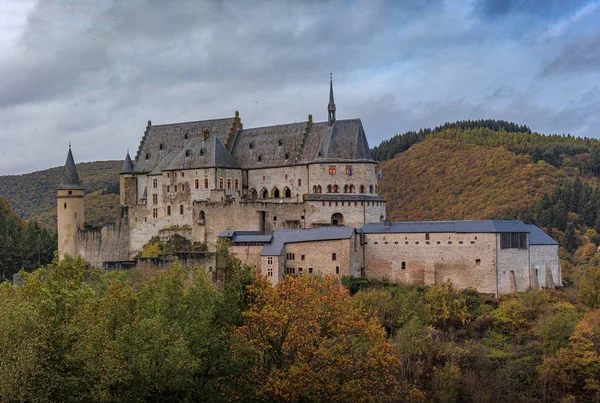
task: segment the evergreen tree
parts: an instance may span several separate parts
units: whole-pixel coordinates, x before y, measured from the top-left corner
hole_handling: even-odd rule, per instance
[[[552,226],[562,231],[566,229],[568,222],[568,212],[566,207],[562,200],[558,200],[558,202],[554,205],[553,212],[553,222]]]
[[[563,240],[563,246],[571,253],[572,253],[577,249],[579,242],[573,226],[572,224],[569,224],[566,229],[564,233]]]
[[[553,206],[552,202],[549,197],[548,194],[544,194],[540,200],[536,204],[534,211],[535,219],[537,224],[541,227],[547,228],[551,226],[553,222]]]

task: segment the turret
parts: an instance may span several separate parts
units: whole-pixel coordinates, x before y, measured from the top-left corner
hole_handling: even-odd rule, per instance
[[[120,174],[120,205],[125,206],[135,204],[137,204],[137,179],[134,174],[133,163],[130,156],[129,151],[127,151],[122,170]]]
[[[84,189],[80,182],[70,144],[66,162],[63,169],[63,175],[62,180],[57,190],[57,219],[58,241],[58,250],[61,257],[66,253],[73,255],[78,254],[78,249],[77,240],[78,230],[84,228]]]

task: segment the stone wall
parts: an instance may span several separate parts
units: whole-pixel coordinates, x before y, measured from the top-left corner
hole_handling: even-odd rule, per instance
[[[231,245],[229,249],[231,254],[238,259],[244,264],[260,269],[263,275],[266,275],[266,270],[261,270],[261,254],[263,247],[262,245]]]
[[[530,262],[532,270],[532,275],[537,275],[537,285],[540,287],[544,287],[549,288],[553,286],[562,286],[562,277],[559,257],[558,252],[558,245],[530,245],[529,249],[530,257]],[[548,268],[551,274],[551,278],[545,273]],[[551,279],[554,284],[548,284],[547,280]]]
[[[342,163],[332,163],[314,164],[309,164],[309,193],[313,193],[313,186],[321,186],[323,193],[327,193],[327,185],[338,185],[339,193],[343,194],[344,186],[354,185],[354,190],[353,194],[360,194],[360,184],[365,187],[365,194],[375,195],[377,192],[377,163],[358,163],[354,162]],[[335,166],[335,174],[330,174],[330,166]],[[351,175],[347,173],[346,167],[350,167]],[[373,192],[369,193],[371,185],[373,188]]]
[[[348,226],[361,227],[367,223],[372,222],[379,222],[386,217],[386,203],[383,201],[312,201],[304,203],[310,207],[307,217],[307,227],[327,225],[331,225],[333,215],[337,213],[343,215],[343,225]]]
[[[481,233],[475,234],[449,233],[431,233],[428,240],[426,233],[388,233],[386,234],[365,234],[364,252],[365,256],[365,273],[367,277],[374,278],[388,277],[391,281],[414,285],[431,285],[450,280],[459,288],[474,287],[483,293],[496,293],[496,234]]]
[[[247,199],[252,201],[252,191],[255,190],[258,199],[262,199],[262,191],[267,190],[270,199],[272,196],[272,192],[275,187],[280,191],[280,198],[284,202],[302,202],[304,195],[309,193],[308,169],[306,165],[298,165],[278,168],[253,169],[248,171],[248,188]],[[291,198],[285,198],[284,191],[286,187],[290,189],[291,193]]]
[[[77,252],[85,261],[98,268],[103,268],[103,263],[109,261],[126,261],[131,259],[129,252],[129,232],[127,224],[123,223],[102,227],[102,229],[94,229],[88,228],[78,231],[77,240],[78,249]]]
[[[59,189],[57,192],[57,220],[58,242],[58,249],[60,256],[66,253],[72,255],[78,254],[77,232],[84,227],[84,191],[80,189]]]
[[[529,253],[529,249],[517,249],[513,248],[505,249],[500,249],[500,233],[495,234],[497,239],[498,285],[498,293],[502,294],[516,291],[521,292],[525,291],[532,287],[532,278],[530,270]],[[514,281],[510,278],[514,278]]]

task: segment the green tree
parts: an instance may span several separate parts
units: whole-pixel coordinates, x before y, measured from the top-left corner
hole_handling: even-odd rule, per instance
[[[575,232],[573,225],[569,224],[566,229],[564,233],[563,240],[563,245],[568,252],[572,253],[578,248],[579,242],[578,238]]]

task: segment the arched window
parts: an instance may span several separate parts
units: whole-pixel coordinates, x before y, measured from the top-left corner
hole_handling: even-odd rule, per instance
[[[164,145],[161,143],[159,146],[159,150],[163,150],[164,149]]]
[[[337,184],[334,184],[333,187],[333,193],[339,193],[339,188]]]
[[[205,213],[204,211],[200,211],[199,214],[199,219],[201,223],[204,223],[205,219]]]
[[[343,224],[343,215],[339,213],[336,213],[332,215],[331,220],[331,225],[336,226],[344,225]]]
[[[382,224],[384,220],[384,216],[382,214],[380,217],[380,221]]]
[[[360,185],[360,192],[361,194],[365,192],[365,188],[364,185]]]
[[[355,189],[355,186],[354,185],[350,185],[349,188],[349,193],[354,193]]]
[[[369,193],[373,193],[373,185],[370,185],[369,189]]]
[[[271,192],[272,199],[273,198],[279,198],[280,196],[280,192],[278,188],[276,187],[274,187]]]
[[[313,185],[313,193],[318,193],[317,190],[317,186],[315,185]]]
[[[250,192],[250,196],[251,200],[256,200],[258,198],[258,194],[256,190],[257,189],[252,188]]]
[[[349,186],[347,184],[345,185],[344,186],[344,193],[348,193]]]
[[[287,186],[284,190],[284,197],[288,198],[292,197],[292,195],[291,191]]]
[[[268,197],[268,190],[265,188],[263,188],[262,193],[261,191],[262,197],[263,199],[267,199]]]
[[[332,253],[332,261],[336,261],[337,259],[337,255],[336,253]]]
[[[332,191],[332,187],[331,185],[327,185],[327,193],[331,193]]]

